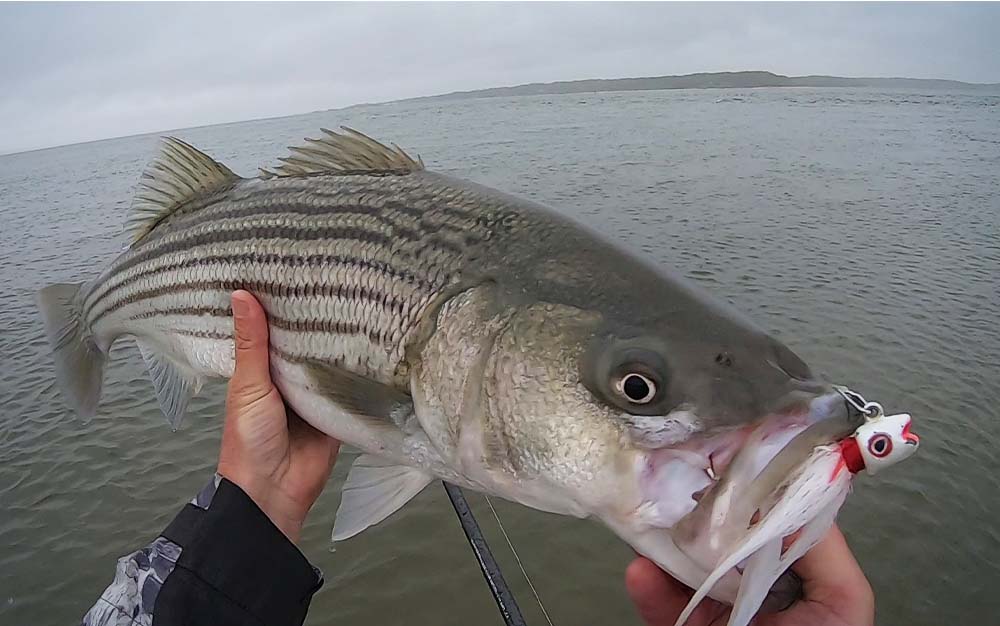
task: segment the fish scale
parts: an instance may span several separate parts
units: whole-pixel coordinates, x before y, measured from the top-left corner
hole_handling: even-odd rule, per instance
[[[322,256],[328,259],[337,256],[349,262],[380,262],[388,268],[398,249],[407,241],[421,241],[415,236],[403,237],[397,228],[390,226],[380,230],[372,229],[356,214],[338,214],[334,217],[304,218],[282,211],[270,215],[208,223],[198,231],[185,237],[166,240],[156,249],[142,251],[125,259],[105,276],[106,282],[86,299],[91,306],[122,285],[152,273],[158,268],[176,263],[190,265],[200,256],[217,257],[206,262],[221,260],[226,253],[237,257],[252,254],[257,257],[268,255],[276,259],[290,258],[294,263],[297,259]],[[422,268],[418,266],[395,271],[424,279],[437,268],[433,267]],[[447,251],[439,248],[437,252],[439,258]],[[287,241],[261,241],[267,239],[283,239]],[[313,241],[314,245],[301,245]],[[246,248],[252,242],[254,247]]]
[[[360,199],[373,197],[349,193],[312,196],[308,188],[272,192],[262,201],[239,200],[228,202],[224,195],[176,220],[167,219],[150,232],[157,235],[132,248],[107,272],[87,299],[87,316],[99,336],[104,328],[129,327],[162,313],[162,302],[178,300],[172,294],[207,291],[216,293],[212,306],[194,307],[173,304],[168,310],[171,317],[183,312],[180,328],[196,331],[201,316],[229,317],[224,301],[232,290],[243,286],[268,299],[273,323],[279,328],[299,332],[366,335],[372,345],[357,347],[362,351],[385,344],[395,358],[386,367],[395,368],[402,353],[401,342],[415,323],[415,315],[448,280],[447,266],[457,265],[443,248],[434,246],[434,232],[427,232],[430,243],[420,242],[420,232],[399,227],[400,222],[415,222],[406,212],[393,211],[396,221],[378,213],[386,208],[359,206]],[[433,266],[422,272],[427,263],[411,265],[407,270],[394,270],[390,262],[406,242],[418,242]],[[274,181],[252,181],[250,185],[263,193]],[[244,193],[237,184],[226,192],[240,198]],[[345,197],[352,212],[342,210]],[[336,280],[329,280],[331,270],[335,270]],[[338,233],[356,237],[339,238]]]

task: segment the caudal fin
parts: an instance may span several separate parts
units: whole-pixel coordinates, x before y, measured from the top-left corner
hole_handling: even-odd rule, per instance
[[[79,295],[81,284],[55,284],[43,288],[37,295],[37,300],[44,322],[47,335],[54,357],[57,380],[65,399],[82,419],[90,418],[95,414],[100,396],[105,357],[96,344],[89,328],[83,318]]]

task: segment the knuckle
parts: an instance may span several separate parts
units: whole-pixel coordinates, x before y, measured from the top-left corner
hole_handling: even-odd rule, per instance
[[[271,394],[273,387],[269,381],[264,381],[253,378],[234,377],[230,382],[227,399],[231,409],[244,408],[252,406],[261,402]]]

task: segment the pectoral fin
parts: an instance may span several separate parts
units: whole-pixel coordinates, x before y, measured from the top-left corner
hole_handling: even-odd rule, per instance
[[[431,475],[413,468],[397,465],[372,455],[365,454],[358,457],[352,466],[343,488],[341,503],[337,513],[332,538],[334,542],[349,538],[386,519],[426,487],[434,479]]]
[[[325,396],[347,413],[360,417],[390,422],[400,428],[404,427],[408,419],[413,413],[412,399],[409,395],[395,388],[350,371],[342,367],[315,360],[307,363],[306,368],[319,394]]]

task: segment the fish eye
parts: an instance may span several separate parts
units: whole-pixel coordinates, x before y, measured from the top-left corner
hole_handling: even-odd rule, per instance
[[[880,433],[871,438],[868,444],[868,448],[870,453],[877,458],[883,458],[892,452],[892,443],[891,439],[888,435]]]
[[[580,363],[581,382],[600,402],[631,415],[666,415],[677,403],[671,393],[671,370],[663,351],[655,338],[636,335],[625,339],[614,337],[599,337],[591,343]]]
[[[623,395],[629,402],[637,404],[645,404],[651,402],[656,394],[656,385],[652,380],[641,374],[633,372],[624,375],[617,382],[615,386],[617,391]]]

